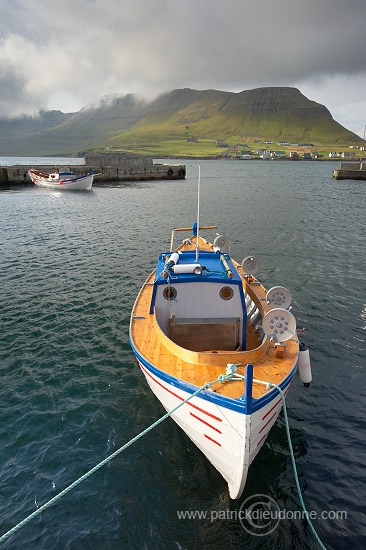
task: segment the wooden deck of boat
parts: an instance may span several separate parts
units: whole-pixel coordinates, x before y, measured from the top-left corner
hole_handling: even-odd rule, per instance
[[[157,326],[155,315],[149,313],[155,274],[155,270],[146,281],[137,299],[132,313],[130,333],[132,341],[138,352],[151,363],[168,374],[183,380],[196,386],[201,386],[205,383],[217,379],[220,374],[225,374],[227,363],[241,363],[237,373],[244,374],[245,365],[252,362],[254,366],[254,378],[278,384],[287,376],[294,366],[298,352],[298,343],[293,339],[286,341],[286,352],[284,358],[277,358],[274,343],[267,342],[261,346],[261,351],[257,351],[260,343],[258,337],[251,326],[248,332],[248,349],[253,351],[225,351],[215,350],[208,352],[191,352],[175,345],[162,332]],[[263,315],[269,308],[265,299],[266,289],[255,279],[251,285],[243,278],[244,289],[257,303]],[[212,389],[217,393],[233,398],[238,398],[244,394],[244,381],[230,381],[223,383],[217,383]],[[267,391],[265,386],[253,383],[253,397],[257,398],[261,396]],[[241,278],[243,274],[239,265],[234,261]],[[187,245],[179,248],[191,250],[193,245]]]

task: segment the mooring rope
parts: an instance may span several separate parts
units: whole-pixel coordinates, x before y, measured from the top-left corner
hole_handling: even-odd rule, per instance
[[[0,538],[0,542],[4,541],[37,516],[50,507],[65,495],[87,478],[149,432],[170,416],[186,403],[203,391],[206,390],[216,383],[234,380],[244,379],[245,377],[237,374],[237,368],[241,364],[227,364],[226,374],[220,375],[215,381],[206,383],[171,410],[136,436],[103,460],[56,495],[5,533]],[[304,502],[298,477],[296,463],[292,445],[285,396],[281,388],[277,385],[269,382],[253,379],[254,382],[277,389],[280,394],[283,404],[283,408],[288,442],[299,499],[307,521],[316,539],[322,550],[326,550],[312,523]]]
[[[234,374],[229,373],[226,375],[220,375],[219,378],[212,382],[207,382],[196,391],[159,419],[110,455],[100,462],[95,466],[52,498],[5,533],[0,538],[0,542],[4,541],[18,530],[55,503],[66,494],[106,464],[161,423],[169,417],[186,403],[203,391],[207,389],[216,383],[230,380]]]
[[[277,389],[280,394],[282,400],[285,423],[288,442],[294,475],[298,494],[300,502],[306,518],[307,522],[317,541],[320,547],[324,550],[327,550],[316,531],[314,526],[311,520],[304,501],[299,481],[295,458],[292,443],[290,432],[285,396],[281,388],[277,385],[273,383],[268,382],[264,382],[253,378],[253,382],[266,385],[268,388],[271,387]]]

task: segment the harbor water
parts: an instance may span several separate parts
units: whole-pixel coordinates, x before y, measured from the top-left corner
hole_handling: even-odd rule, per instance
[[[198,161],[186,159],[187,179],[95,186],[91,192],[65,193],[28,186],[11,186],[0,191],[0,444],[0,536],[163,415],[165,410],[150,391],[130,348],[128,334],[130,313],[139,289],[155,265],[159,252],[169,250],[171,228],[189,226],[196,220]],[[365,518],[366,484],[365,419],[366,375],[365,184],[359,181],[334,181],[331,162],[201,161],[201,225],[215,225],[231,242],[231,255],[238,261],[251,254],[261,259],[262,272],[258,277],[267,289],[278,284],[287,287],[293,295],[292,310],[303,340],[310,350],[314,383],[305,389],[297,373],[287,397],[289,422],[302,494],[315,528],[327,549],[360,549],[366,547]],[[3,542],[1,548],[14,550],[225,549],[310,549],[319,547],[304,518],[295,515],[301,511],[288,446],[284,418],[282,413],[250,469],[244,493],[238,501],[229,500],[226,482],[171,418],[165,421]],[[249,524],[239,517],[251,498],[258,501],[274,500],[283,517],[276,523]]]

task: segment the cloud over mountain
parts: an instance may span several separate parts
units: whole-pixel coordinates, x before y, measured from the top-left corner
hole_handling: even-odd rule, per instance
[[[349,116],[344,106],[352,102],[361,109],[360,118],[366,118],[366,92],[360,93],[359,85],[366,89],[366,59],[364,53],[364,31],[366,16],[366,3],[362,0],[326,0],[318,1],[282,0],[276,3],[269,0],[253,3],[237,0],[218,1],[214,0],[126,0],[122,3],[116,0],[65,0],[61,3],[52,0],[45,5],[42,0],[19,0],[15,3],[5,0],[9,7],[3,10],[0,34],[0,117],[11,117],[23,114],[33,114],[40,109],[60,109],[64,111],[76,111],[106,94],[132,92],[151,99],[162,92],[177,88],[242,90],[262,86],[296,86],[304,90],[311,99],[324,103],[344,117]]]

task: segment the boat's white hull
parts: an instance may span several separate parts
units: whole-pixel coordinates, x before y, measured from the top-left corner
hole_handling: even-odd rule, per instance
[[[243,491],[248,473],[249,466],[263,445],[270,430],[275,422],[282,407],[282,402],[278,392],[273,392],[273,398],[251,414],[245,414],[244,409],[240,412],[211,402],[197,396],[176,411],[172,416],[175,421],[206,456],[227,482],[231,499],[239,498]],[[191,394],[159,377],[156,371],[152,372],[149,368],[138,360],[140,366],[151,389],[167,411],[171,410]],[[293,372],[283,389],[286,393],[292,380]]]
[[[64,191],[65,190],[91,190],[94,178],[94,174],[88,174],[88,175],[80,177],[74,179],[56,180],[49,180],[34,176],[31,176],[32,182],[37,186],[44,188],[55,189]]]

